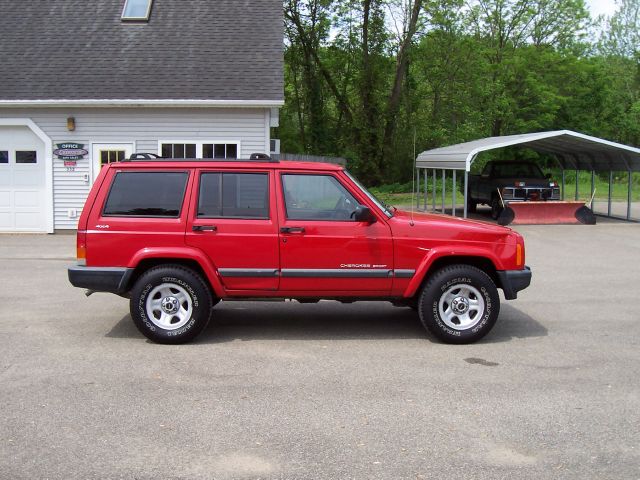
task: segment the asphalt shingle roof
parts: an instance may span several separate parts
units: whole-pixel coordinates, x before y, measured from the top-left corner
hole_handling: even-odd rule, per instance
[[[254,100],[283,101],[283,10],[281,0],[154,0],[149,23],[132,23],[120,21],[124,0],[0,0],[0,100],[46,100],[131,99]]]

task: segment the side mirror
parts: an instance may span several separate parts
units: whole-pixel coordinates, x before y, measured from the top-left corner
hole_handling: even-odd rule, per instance
[[[354,217],[355,221],[360,222],[366,222],[367,224],[371,224],[376,222],[376,218],[369,208],[370,207],[359,205],[354,212]]]

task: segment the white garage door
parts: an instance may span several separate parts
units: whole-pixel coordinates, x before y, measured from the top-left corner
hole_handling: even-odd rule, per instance
[[[46,182],[45,171],[45,150],[43,142],[27,127],[0,126],[0,232],[46,232],[45,197]]]

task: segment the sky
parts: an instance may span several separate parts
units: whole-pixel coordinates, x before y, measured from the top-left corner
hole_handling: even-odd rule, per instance
[[[611,16],[615,12],[616,8],[615,0],[586,0],[589,7],[593,17],[595,17],[602,14],[602,15]]]

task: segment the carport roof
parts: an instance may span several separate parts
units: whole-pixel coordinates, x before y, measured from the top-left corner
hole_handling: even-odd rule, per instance
[[[605,171],[640,171],[640,149],[571,131],[567,130],[554,131],[485,138],[473,141],[425,151],[419,154],[416,161],[416,168],[452,169],[469,171],[471,164],[479,153],[490,150],[511,146],[521,146],[542,153],[554,155],[564,169],[571,169]]]

